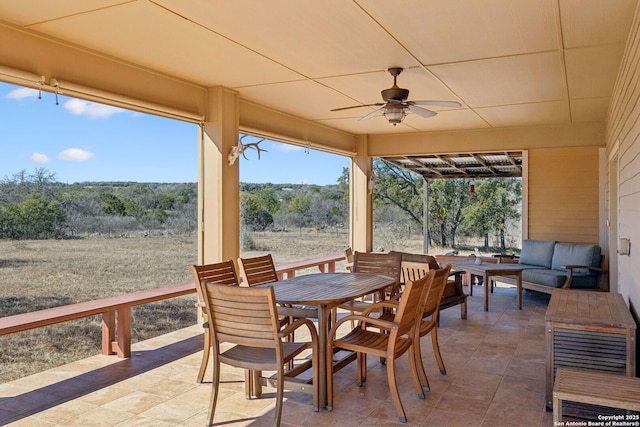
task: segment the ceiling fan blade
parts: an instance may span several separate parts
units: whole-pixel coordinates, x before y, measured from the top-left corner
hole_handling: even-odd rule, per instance
[[[375,106],[379,106],[386,105],[383,103],[375,103],[373,104],[368,104],[353,106],[338,108],[330,110],[330,111],[334,112],[335,111],[339,111],[356,108],[367,107]]]
[[[429,110],[413,105],[408,105],[408,107],[410,111],[419,115],[422,117],[426,118],[435,116],[437,113],[433,111]]]
[[[381,108],[374,111],[359,119],[359,121],[362,121],[370,119],[374,117],[383,113],[384,109],[385,108]],[[384,103],[383,105],[385,105]]]
[[[440,106],[458,108],[462,106],[459,102],[453,101],[447,101],[427,100],[420,100],[416,101],[409,101],[408,103],[416,105],[427,105]]]

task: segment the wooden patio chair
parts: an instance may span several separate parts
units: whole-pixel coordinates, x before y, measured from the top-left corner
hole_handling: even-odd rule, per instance
[[[431,333],[433,352],[441,374],[446,374],[446,369],[440,351],[437,336],[438,319],[444,291],[449,282],[449,276],[451,264],[441,269],[428,269],[424,263],[420,263],[405,261],[403,263],[403,272],[410,281],[418,280],[426,276],[430,271],[435,272],[434,278],[426,292],[424,304],[423,313],[419,323],[417,343],[414,347],[416,360],[418,364],[416,367],[420,376],[423,387],[425,391],[429,391],[429,383],[422,362],[420,339],[430,333]],[[385,312],[380,318],[384,320],[393,320],[393,313]],[[398,298],[402,298],[401,294]]]
[[[205,283],[203,289],[207,313],[212,325],[209,331],[213,345],[213,384],[207,425],[212,426],[216,407],[220,377],[220,363],[245,369],[245,382],[252,388],[254,379],[246,372],[253,371],[260,375],[262,371],[276,371],[277,394],[275,416],[275,424],[280,426],[285,380],[288,371],[284,368],[305,350],[312,350],[313,400],[315,408],[319,408],[317,355],[318,351],[318,342],[316,330],[312,322],[306,319],[296,319],[293,323],[281,328],[279,323],[273,287],[243,287],[227,286]],[[288,336],[302,326],[307,326],[311,338],[311,342],[283,342],[283,338]],[[222,343],[234,345],[224,352],[221,347]]]
[[[254,286],[271,283],[278,281],[278,277],[271,253],[266,255],[249,258],[239,258],[238,262],[240,269],[242,281],[246,286]]]
[[[360,252],[356,251],[353,256],[353,263],[351,271],[357,273],[376,274],[388,276],[395,279],[396,283],[385,291],[385,295],[371,295],[370,302],[363,299],[349,301],[339,306],[339,308],[349,311],[349,314],[360,313],[367,309],[374,303],[380,300],[396,295],[400,288],[401,266],[401,253],[375,253]],[[353,321],[352,328],[356,325]]]
[[[250,287],[277,282],[279,280],[273,259],[271,254],[248,258],[237,258],[241,273],[242,281],[245,285]],[[282,327],[293,321],[292,317],[280,316],[279,320]],[[287,339],[295,340],[293,335]],[[301,307],[310,310],[314,308]],[[314,317],[312,314],[306,317]]]
[[[202,383],[210,355],[211,343],[210,338],[210,334],[208,333],[209,323],[206,313],[204,297],[202,286],[202,282],[217,283],[222,285],[235,286],[239,286],[239,282],[235,266],[233,260],[229,260],[224,262],[209,264],[192,266],[192,273],[198,296],[198,301],[197,306],[202,308],[204,335],[204,349],[203,356],[197,379],[197,383]]]
[[[345,265],[346,270],[350,272],[352,271],[353,261],[353,256],[354,258],[353,252],[351,247],[348,247],[344,252],[345,256],[346,266]]]
[[[331,410],[333,406],[333,354],[335,350],[342,350],[353,351],[357,353],[357,375],[358,385],[362,386],[366,380],[366,355],[370,354],[386,359],[386,367],[389,387],[392,399],[400,422],[406,422],[407,418],[398,392],[395,369],[395,360],[407,352],[409,356],[409,366],[418,395],[421,399],[425,397],[421,381],[417,371],[416,352],[411,349],[418,336],[416,329],[417,321],[421,318],[424,299],[424,293],[435,275],[435,271],[431,271],[423,278],[413,282],[405,283],[405,289],[399,301],[381,301],[373,305],[360,315],[349,315],[336,322],[329,333],[327,349],[327,409]],[[337,331],[344,322],[352,320],[357,321],[358,325],[342,338],[336,338]],[[396,310],[392,320],[387,320],[371,317],[371,313],[383,308]]]
[[[464,292],[463,287],[463,278],[467,272],[458,270],[456,271],[450,271],[448,280],[443,295],[440,309],[445,309],[456,305],[460,305],[461,319],[467,319],[467,296]],[[442,268],[440,264],[434,256],[423,254],[402,253],[402,267],[401,282],[403,283],[408,280],[415,280],[421,278],[426,273],[425,264],[428,266],[428,270],[437,270]]]
[[[416,368],[419,374],[423,388],[426,392],[430,390],[428,379],[422,361],[421,348],[420,339],[430,333],[432,342],[433,352],[441,374],[446,374],[446,369],[440,352],[437,335],[438,321],[439,313],[443,294],[448,281],[451,265],[447,265],[445,268],[434,270],[434,277],[426,293],[423,313],[416,328],[417,337],[416,342],[413,348],[415,355],[414,359],[417,364]]]

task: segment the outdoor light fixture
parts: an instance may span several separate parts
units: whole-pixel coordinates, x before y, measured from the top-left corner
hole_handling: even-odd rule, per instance
[[[60,87],[60,84],[57,79],[51,78],[49,84],[50,86],[54,87],[55,91],[53,92],[55,93],[56,105],[59,105],[59,102],[58,95],[62,95],[63,93]]]
[[[396,125],[402,122],[402,121],[406,115],[404,106],[400,105],[396,106],[390,106],[385,109],[383,114],[390,124]]]

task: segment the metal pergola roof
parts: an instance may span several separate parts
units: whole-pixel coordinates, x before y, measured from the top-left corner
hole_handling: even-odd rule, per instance
[[[522,151],[506,151],[504,152],[473,153],[445,154],[447,155],[436,154],[409,156],[390,156],[382,157],[383,160],[420,175],[427,179],[476,178],[497,178],[522,177]]]

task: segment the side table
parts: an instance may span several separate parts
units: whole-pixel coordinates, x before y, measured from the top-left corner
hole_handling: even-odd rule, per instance
[[[635,376],[635,346],[636,324],[621,294],[567,289],[555,289],[552,294],[545,316],[546,334],[546,404],[548,409],[552,409],[552,394],[557,368],[567,368],[602,372],[630,376]],[[580,415],[588,414],[589,410],[582,407],[563,411],[567,414]]]

